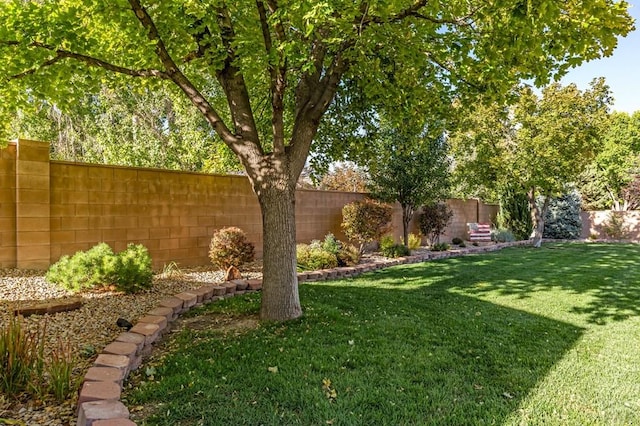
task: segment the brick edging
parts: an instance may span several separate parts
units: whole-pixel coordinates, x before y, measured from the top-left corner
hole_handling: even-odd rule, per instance
[[[140,367],[143,357],[151,353],[153,344],[159,340],[168,330],[169,324],[191,308],[223,299],[261,290],[262,286],[262,279],[243,279],[217,284],[206,284],[201,287],[180,293],[162,300],[158,306],[139,319],[132,329],[119,335],[114,341],[106,346],[85,375],[78,397],[78,426],[136,426],[129,418],[129,410],[120,400],[123,385],[129,373]],[[400,258],[379,260],[350,267],[304,272],[298,274],[299,283],[332,279],[353,277],[363,273],[396,265],[416,263],[477,253],[492,252],[508,247],[530,245],[530,240],[504,243],[439,252],[427,252]]]

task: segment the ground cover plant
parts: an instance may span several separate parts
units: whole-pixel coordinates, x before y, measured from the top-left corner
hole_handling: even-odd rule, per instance
[[[314,424],[533,425],[640,424],[640,351],[640,272],[636,266],[640,245],[574,244],[547,244],[540,249],[514,248],[497,252],[394,267],[343,280],[303,284],[300,289],[306,316],[288,323],[258,323],[259,293],[218,302],[189,314],[193,323],[164,342],[165,350],[157,352],[130,384],[124,398],[130,407],[146,407],[133,413],[138,424]]]

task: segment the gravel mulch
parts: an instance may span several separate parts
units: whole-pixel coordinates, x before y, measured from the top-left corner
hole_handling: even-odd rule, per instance
[[[223,272],[202,268],[185,271],[174,270],[169,274],[155,276],[152,289],[132,295],[111,291],[86,292],[81,294],[84,300],[83,306],[76,310],[53,314],[35,315],[24,318],[24,325],[28,330],[35,331],[46,325],[46,352],[51,351],[58,343],[58,338],[70,345],[78,361],[73,373],[74,377],[80,382],[102,348],[113,341],[123,330],[116,325],[117,318],[125,318],[133,323],[139,318],[158,305],[162,299],[188,290],[197,288],[207,283],[221,283],[224,279]],[[19,308],[37,301],[49,301],[53,299],[66,299],[78,296],[46,281],[41,271],[30,271],[10,269],[0,269],[0,327],[7,323],[15,308]],[[5,419],[19,420],[30,426],[45,426],[71,425],[75,424],[77,395],[61,404],[51,400],[40,401],[31,399],[11,400],[0,393],[0,424]],[[259,268],[253,267],[251,272],[242,275],[247,278],[260,277]]]

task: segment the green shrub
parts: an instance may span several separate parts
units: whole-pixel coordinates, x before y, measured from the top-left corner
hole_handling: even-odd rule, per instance
[[[338,240],[335,237],[332,233],[328,233],[325,237],[324,241],[322,243],[322,249],[337,256],[343,244]]]
[[[253,261],[255,256],[254,245],[247,240],[246,235],[240,228],[234,227],[227,227],[216,231],[213,236],[210,245],[209,256],[214,266],[222,270],[225,270],[232,266],[238,267],[246,263]]]
[[[67,256],[63,256],[60,260],[50,267],[46,275],[46,279],[50,282],[58,284],[67,289],[75,292],[98,287],[111,285],[114,281],[118,262],[116,256],[109,245],[105,243],[100,243],[86,251],[78,251],[71,257]]]
[[[582,231],[581,208],[582,201],[580,195],[575,191],[558,197],[551,198],[546,212],[544,218],[545,223],[543,234],[543,238],[562,239],[578,239],[581,235]]]
[[[411,233],[408,236],[408,244],[404,244],[410,249],[408,250],[415,250],[421,247],[421,237],[418,235]]]
[[[333,268],[338,266],[338,260],[336,255],[327,251],[323,250],[321,244],[315,244],[299,244],[296,246],[297,260],[297,265],[300,270],[315,270]]]
[[[342,227],[348,239],[359,244],[359,249],[362,254],[365,244],[375,241],[388,230],[392,215],[392,207],[373,200],[365,199],[365,200],[353,202],[344,206],[342,211],[343,217]]]
[[[391,247],[396,244],[395,243],[394,237],[388,234],[381,237],[380,238],[379,245],[381,251],[389,247]]]
[[[434,251],[445,251],[449,250],[450,247],[449,244],[445,243],[446,242],[442,242],[440,243],[436,243],[431,246],[431,250]]]
[[[358,264],[361,258],[361,254],[359,249],[352,245],[344,243],[337,254],[338,266],[353,266]]]
[[[514,235],[510,230],[506,229],[499,229],[495,230],[491,230],[491,240],[497,242],[512,242],[516,240],[515,236]]]
[[[386,257],[390,258],[394,258],[408,256],[410,252],[409,248],[402,244],[392,244],[394,245],[382,247],[381,250],[382,254]]]
[[[419,217],[419,227],[422,234],[427,237],[430,244],[432,244],[439,242],[439,238],[444,232],[447,225],[453,216],[452,210],[444,203],[440,203],[424,206],[423,205],[422,212]]]
[[[456,245],[460,246],[459,245],[463,244],[463,240],[461,238],[455,237],[452,240],[452,244]]]
[[[146,247],[142,245],[129,244],[126,249],[118,253],[114,281],[116,288],[127,293],[133,293],[150,288],[152,284],[153,275],[151,258]]]
[[[118,290],[130,293],[149,288],[152,284],[152,272],[151,259],[146,248],[142,245],[129,244],[127,248],[118,254],[115,254],[107,243],[101,243],[88,250],[75,253],[72,257],[64,256],[57,262],[50,267],[46,275],[47,280],[74,292],[114,285]]]
[[[618,240],[625,239],[629,237],[629,226],[625,222],[623,212],[610,211],[606,220],[602,225],[602,229],[605,235],[609,238]]]
[[[346,244],[336,239],[332,233],[328,233],[323,241],[318,240],[314,240],[309,244],[299,244],[296,246],[297,252],[297,262],[299,270],[315,270],[332,268],[338,266],[342,267],[347,266],[351,266],[359,263],[361,255],[360,251],[352,245]]]

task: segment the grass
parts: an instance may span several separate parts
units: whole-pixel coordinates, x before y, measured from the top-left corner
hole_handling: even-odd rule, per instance
[[[125,396],[138,424],[167,425],[267,424],[272,425],[621,425],[640,424],[640,294],[639,245],[555,244],[538,249],[516,248],[493,253],[390,268],[351,279],[305,284],[300,289],[306,316],[285,324],[265,324],[255,321],[259,306],[259,295],[253,294],[213,304],[190,315],[189,326],[166,341],[166,349],[157,353]]]

